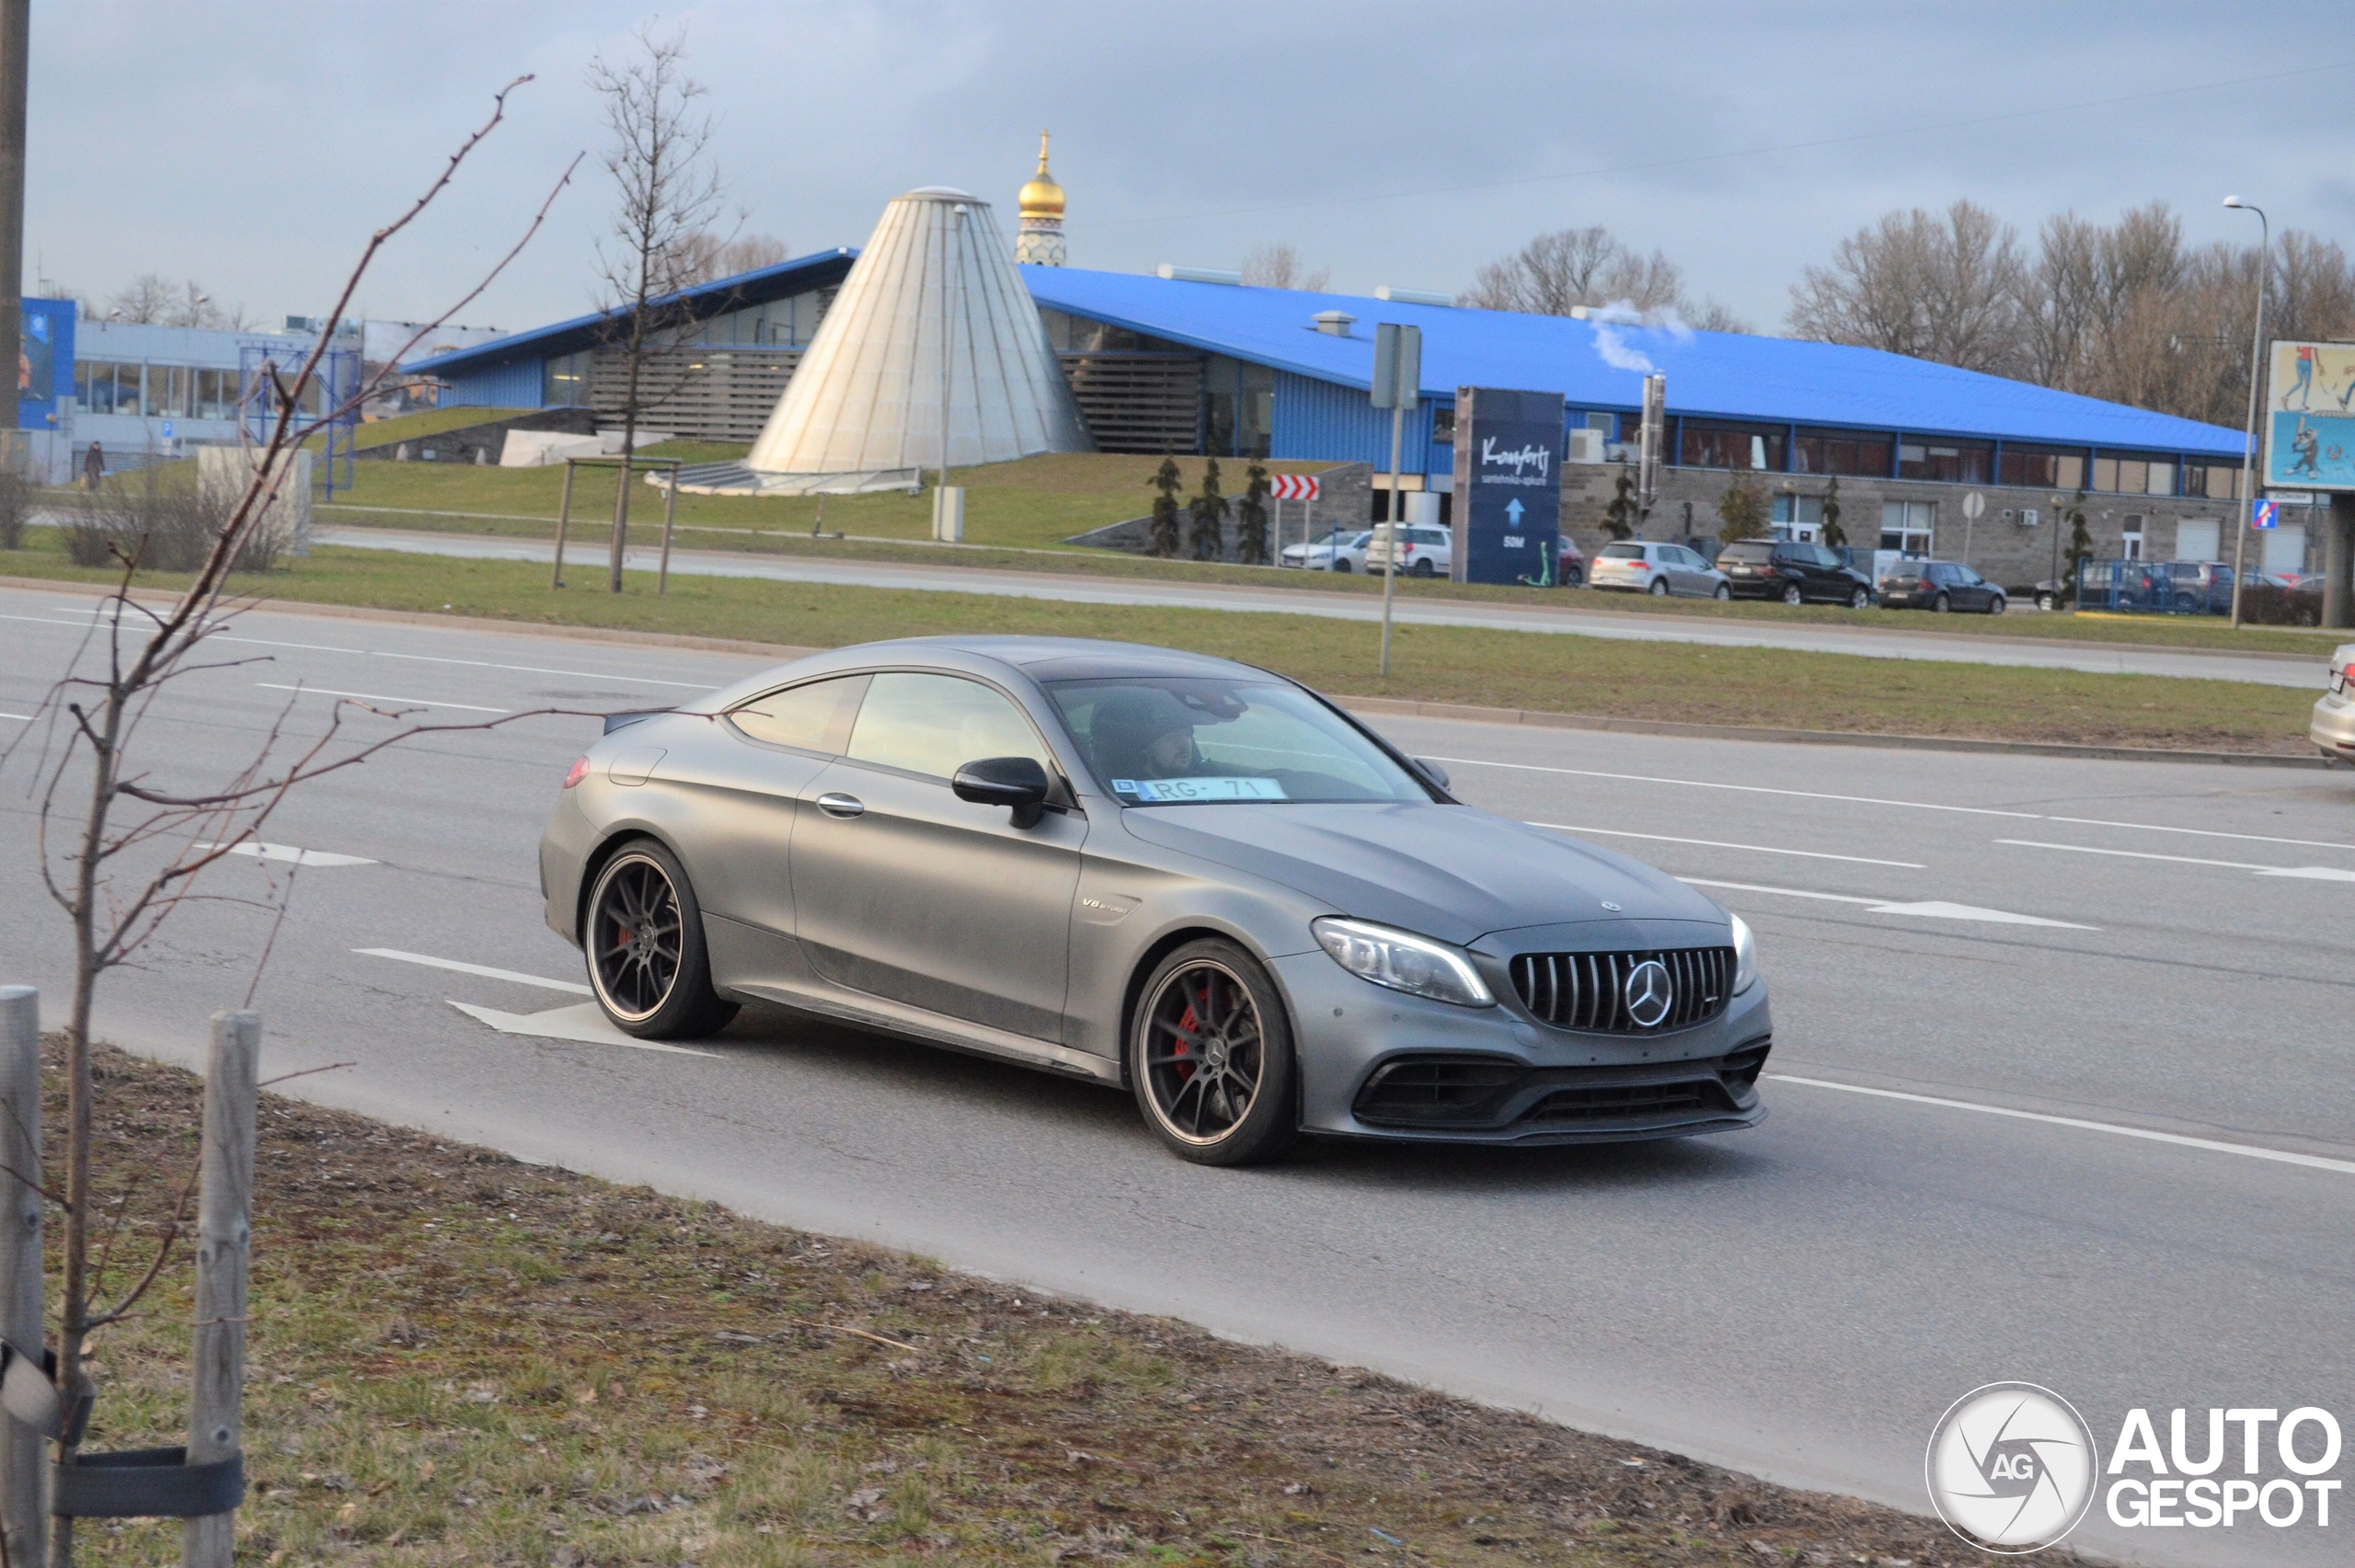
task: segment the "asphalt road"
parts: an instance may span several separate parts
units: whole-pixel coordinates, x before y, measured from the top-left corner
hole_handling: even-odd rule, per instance
[[[2318,640],[2312,657],[2266,656],[2026,640],[2005,637],[1750,620],[1729,621],[1613,612],[1606,593],[1561,594],[1573,604],[1522,608],[1509,604],[1396,601],[1393,618],[1401,624],[1470,627],[1726,647],[1758,647],[1873,657],[2234,681],[2320,690],[2330,647]],[[676,573],[1041,599],[1073,602],[1301,614],[1361,622],[1380,620],[1380,602],[1369,597],[1298,589],[1113,578],[942,566],[824,560],[702,550],[674,550],[670,569]],[[554,542],[457,533],[321,527],[314,536],[322,544],[480,559],[550,562]],[[569,543],[566,565],[583,570],[602,570],[610,554],[602,543]],[[631,570],[655,571],[659,550],[637,545],[626,551]]]
[[[293,908],[254,994],[268,1021],[266,1076],[347,1061],[289,1090],[536,1159],[720,1200],[758,1216],[912,1248],[958,1265],[1397,1373],[1792,1482],[1923,1508],[1922,1445],[1947,1403],[1990,1379],[2041,1382],[2085,1410],[2107,1452],[2129,1407],[2245,1407],[2355,1409],[2355,1104],[2347,1093],[2355,899],[2355,779],[2325,773],[1757,745],[1385,718],[1391,735],[1445,763],[1472,802],[1583,832],[1694,880],[1755,924],[1778,1018],[1766,1124],[1738,1135],[1659,1146],[1508,1153],[1322,1146],[1269,1171],[1201,1171],[1166,1156],[1120,1095],[956,1055],[751,1012],[698,1054],[629,1048],[581,1021],[580,960],[541,926],[532,855],[542,816],[592,722],[536,718],[419,741],[294,796],[265,835],[311,863],[237,858],[209,877],[209,893],[260,897],[293,876]],[[454,723],[549,705],[599,709],[658,704],[747,670],[729,656],[274,612],[246,616],[219,655],[266,661],[210,670],[159,704],[146,736],[157,778],[198,781],[243,761],[281,710],[315,727],[337,692],[419,704]],[[103,997],[101,1026],[125,1044],[191,1061],[211,1010],[244,1002],[271,915],[226,900],[187,907]],[[37,982],[52,1010],[65,998],[64,925],[36,885],[26,751],[0,766],[0,979]],[[2168,1563],[2344,1562],[2331,1529],[2120,1530],[2095,1510],[2079,1539],[2090,1549]],[[0,715],[28,715],[85,636],[85,600],[0,590]],[[0,716],[0,744],[38,742],[37,727]]]

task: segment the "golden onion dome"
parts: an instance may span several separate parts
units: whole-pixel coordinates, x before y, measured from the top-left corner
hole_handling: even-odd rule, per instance
[[[1042,131],[1038,169],[1032,180],[1023,186],[1017,196],[1020,216],[1062,218],[1065,209],[1065,194],[1063,189],[1052,179],[1048,167],[1048,132]]]

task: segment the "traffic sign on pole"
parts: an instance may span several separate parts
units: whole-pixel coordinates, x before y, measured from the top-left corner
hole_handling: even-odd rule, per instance
[[[1312,475],[1283,474],[1271,476],[1269,493],[1272,499],[1311,501],[1319,498],[1320,486],[1318,476]]]
[[[2280,503],[2277,499],[2269,498],[2256,501],[2250,522],[2251,529],[2270,530],[2278,526]]]

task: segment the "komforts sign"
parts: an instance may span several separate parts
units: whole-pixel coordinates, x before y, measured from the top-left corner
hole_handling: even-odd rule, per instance
[[[1565,398],[1560,393],[1465,387],[1457,392],[1453,472],[1454,497],[1453,575],[1457,581],[1508,584],[1551,579],[1547,571],[1558,544]]]

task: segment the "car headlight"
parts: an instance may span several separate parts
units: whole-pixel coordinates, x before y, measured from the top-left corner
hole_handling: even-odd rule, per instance
[[[1495,1000],[1476,969],[1460,950],[1422,937],[1382,926],[1338,917],[1324,917],[1312,921],[1312,932],[1325,950],[1344,968],[1373,983],[1401,991],[1468,1007],[1488,1007]]]
[[[1733,993],[1738,995],[1751,988],[1759,979],[1754,938],[1751,929],[1740,916],[1729,915],[1736,961]]]

